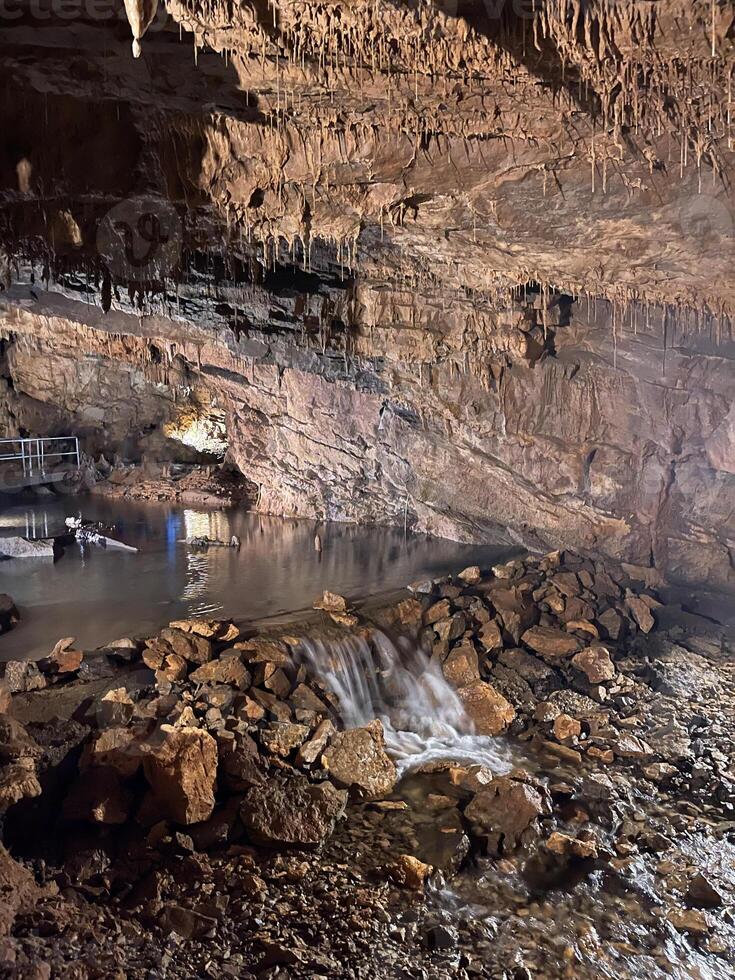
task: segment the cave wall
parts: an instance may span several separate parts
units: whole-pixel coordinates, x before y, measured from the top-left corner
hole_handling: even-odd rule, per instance
[[[697,324],[678,331],[656,316],[613,328],[609,303],[572,304],[565,317],[540,312],[538,292],[507,309],[485,314],[496,348],[471,356],[466,336],[456,334],[468,311],[445,317],[443,335],[428,327],[355,331],[348,337],[236,336],[227,325],[176,322],[168,317],[96,312],[79,323],[79,304],[56,293],[51,316],[6,300],[2,305],[14,424],[30,430],[74,431],[104,406],[103,443],[121,451],[139,448],[168,421],[212,400],[226,412],[228,457],[260,489],[258,508],[267,513],[356,522],[391,523],[465,541],[509,540],[535,547],[573,546],[601,551],[634,564],[657,566],[674,580],[726,588],[733,583],[731,552],[734,528],[735,446],[732,361]],[[89,448],[99,449],[99,426],[88,429]],[[536,320],[545,317],[564,322],[546,326],[546,340]],[[425,311],[428,299],[414,294],[411,302]]]
[[[259,486],[262,511],[339,520],[388,522],[468,541],[501,537],[539,547],[574,545],[660,568],[678,580],[725,588],[733,584],[734,445],[733,380],[734,137],[731,126],[735,9],[721,0],[546,1],[532,4],[380,2],[260,4],[167,0],[133,61],[127,21],[92,16],[82,2],[72,18],[21,0],[0,39],[0,332],[5,339],[0,384],[0,424],[5,432],[80,432],[89,450],[176,458],[179,449],[160,433],[190,417],[226,418],[229,459]]]

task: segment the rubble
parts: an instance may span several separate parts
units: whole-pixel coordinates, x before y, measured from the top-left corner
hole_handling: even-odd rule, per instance
[[[303,653],[302,637],[289,627],[247,636],[231,622],[179,620],[145,641],[126,637],[94,653],[77,651],[66,637],[40,666],[14,663],[4,669],[11,711],[23,700],[86,691],[86,665],[95,663],[107,682],[75,721],[60,726],[42,722],[24,727],[10,715],[0,715],[0,806],[6,810],[6,843],[30,852],[23,828],[32,812],[52,834],[60,853],[46,856],[50,873],[82,911],[86,942],[93,944],[93,901],[99,894],[147,943],[127,960],[146,962],[165,934],[201,944],[219,958],[222,938],[242,914],[267,924],[238,934],[239,964],[281,963],[299,978],[336,970],[334,946],[304,947],[296,927],[303,909],[316,902],[319,922],[340,912],[334,935],[356,936],[363,920],[395,964],[418,958],[440,977],[446,949],[481,950],[486,963],[497,965],[519,947],[517,923],[523,922],[536,946],[524,955],[557,963],[558,951],[549,938],[597,914],[580,911],[583,893],[559,884],[577,875],[594,889],[593,867],[626,881],[626,862],[644,861],[666,923],[689,941],[712,943],[708,956],[729,955],[735,936],[724,918],[734,901],[733,884],[704,859],[693,868],[686,835],[706,843],[718,819],[732,826],[732,724],[727,712],[711,713],[710,700],[735,704],[735,682],[721,658],[722,644],[643,631],[631,607],[634,585],[619,572],[567,553],[514,561],[487,573],[423,583],[408,617],[395,605],[379,619],[417,636],[432,658],[426,662],[454,686],[479,735],[522,754],[524,766],[508,771],[452,760],[431,762],[400,780],[379,720],[345,729],[338,697]],[[500,933],[491,943],[454,917],[431,918],[443,875],[467,902],[494,910]],[[522,881],[556,889],[563,923],[551,925],[555,913],[515,914],[529,901]],[[646,911],[620,916],[596,897],[618,940],[636,949],[635,918],[648,922]],[[380,667],[381,634],[360,615],[363,668]],[[599,946],[575,965],[580,977],[594,977]],[[587,619],[565,619],[568,601],[584,602]],[[34,891],[31,906],[48,916],[49,894]],[[175,977],[191,976],[191,963],[173,958]],[[53,956],[76,956],[63,938]],[[613,610],[618,618],[620,640],[610,638]],[[128,857],[116,856],[107,846],[116,839]],[[350,960],[371,954],[351,945]],[[20,937],[20,957],[35,955]],[[370,977],[392,970],[382,960]],[[420,928],[412,929],[410,914],[422,915]],[[330,620],[327,630],[350,633]],[[479,884],[471,870],[480,861]]]

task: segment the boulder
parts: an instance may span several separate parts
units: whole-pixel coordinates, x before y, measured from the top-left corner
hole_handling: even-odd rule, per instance
[[[397,884],[402,887],[418,890],[423,890],[428,878],[433,871],[433,867],[408,854],[400,854],[394,863],[389,866],[388,872],[392,880]]]
[[[15,536],[13,537],[0,537],[0,556],[7,558],[39,558],[54,559],[54,542],[53,538],[43,539],[29,539]]]
[[[521,637],[521,641],[528,647],[543,657],[553,660],[564,658],[576,653],[580,648],[580,642],[573,636],[563,630],[552,627],[540,626],[534,626],[524,632]]]
[[[40,671],[36,663],[24,661],[9,661],[5,666],[4,681],[6,688],[11,694],[20,693],[41,689],[47,686],[47,680]]]
[[[187,633],[180,630],[168,628],[161,631],[160,639],[171,647],[172,651],[187,661],[198,664],[208,663],[213,657],[213,646],[210,640],[195,633]]]
[[[240,690],[244,690],[250,686],[252,677],[237,655],[226,655],[213,660],[197,668],[189,675],[189,679],[195,684],[214,683],[227,684]]]
[[[524,833],[538,816],[545,812],[545,802],[539,791],[532,786],[506,777],[496,777],[487,787],[479,792],[468,805],[465,811],[465,815],[478,835],[488,838],[489,848],[496,853],[500,851],[506,852],[518,846]]]
[[[55,645],[49,656],[39,661],[38,666],[44,673],[54,675],[67,674],[76,672],[81,665],[84,657],[83,652],[73,647],[75,637],[67,637],[59,640]]]
[[[476,566],[470,566],[459,572],[457,577],[462,581],[469,585],[478,584],[481,580],[481,571],[480,567],[475,565]]]
[[[598,645],[593,645],[582,650],[573,656],[571,662],[574,667],[584,673],[591,684],[598,684],[615,678],[616,670],[609,652],[605,647]]]
[[[477,680],[457,690],[466,711],[474,724],[477,734],[486,735],[497,735],[505,730],[515,717],[515,708],[490,684],[481,680]]]
[[[303,725],[290,722],[277,722],[271,724],[260,732],[260,739],[262,744],[271,754],[286,758],[305,741],[309,734],[309,728]]]
[[[335,732],[334,726],[330,719],[325,719],[316,728],[311,738],[300,747],[296,757],[296,766],[311,766],[317,761]]]
[[[397,782],[397,769],[385,751],[383,726],[377,719],[364,727],[335,733],[329,746],[322,756],[322,764],[336,783],[355,791],[364,799],[373,800],[382,798],[391,792]]]
[[[337,789],[329,782],[311,784],[306,777],[298,775],[281,780],[273,779],[249,789],[241,804],[240,817],[251,839],[256,843],[274,846],[315,846],[325,840],[333,831],[336,821],[344,812],[348,797],[347,791]]]
[[[442,667],[442,671],[446,679],[457,688],[466,686],[480,679],[478,656],[472,642],[468,640],[451,650]]]
[[[480,642],[486,651],[502,650],[504,644],[500,626],[496,620],[491,620],[482,626],[478,634]]]
[[[631,593],[626,596],[626,604],[640,630],[644,633],[649,633],[655,625],[655,621],[648,603],[641,598],[636,596]]]
[[[215,802],[214,793],[218,759],[217,744],[212,736],[204,730],[193,728],[175,728],[169,725],[162,725],[160,729],[160,742],[146,745],[143,763],[144,773],[158,804],[169,819],[182,824],[198,823],[211,817]]]

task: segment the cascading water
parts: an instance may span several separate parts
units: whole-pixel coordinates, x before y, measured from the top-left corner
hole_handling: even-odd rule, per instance
[[[306,663],[314,676],[338,697],[342,722],[346,728],[360,727],[377,718],[383,723],[387,751],[395,761],[401,776],[431,762],[445,760],[486,765],[496,772],[507,772],[514,764],[510,747],[489,736],[476,735],[473,724],[456,692],[445,679],[439,665],[407,638],[399,638],[395,643],[381,631],[373,631],[369,637],[354,635],[338,639],[303,639],[301,649]]]

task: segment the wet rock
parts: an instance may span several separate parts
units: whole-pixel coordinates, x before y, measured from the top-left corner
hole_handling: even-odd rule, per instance
[[[229,791],[241,792],[265,780],[264,766],[259,754],[256,743],[250,735],[242,733],[236,735],[230,732],[222,732],[217,735],[219,759],[218,778]]]
[[[697,873],[689,882],[685,895],[686,900],[690,903],[703,908],[712,909],[720,907],[724,904],[724,899],[721,893],[703,873]]]
[[[418,890],[423,890],[427,880],[433,871],[432,866],[423,862],[411,855],[401,853],[394,863],[389,866],[388,871],[391,879],[397,884],[402,887]]]
[[[214,808],[214,793],[217,765],[217,745],[213,737],[203,730],[191,728],[175,728],[163,724],[160,729],[160,743],[148,745],[143,762],[144,773],[156,800],[165,814],[177,823],[188,824],[208,820]]]
[[[9,661],[5,666],[4,681],[6,688],[11,694],[27,692],[42,689],[47,686],[47,680],[40,671],[36,663],[23,661]]]
[[[250,674],[237,655],[228,655],[212,660],[193,670],[189,676],[190,680],[196,684],[206,684],[213,683],[226,684],[241,690],[245,690],[250,686],[252,679]]]
[[[562,659],[570,656],[578,651],[580,647],[579,641],[568,633],[556,628],[545,626],[534,626],[522,634],[521,641],[532,650],[544,657],[553,660]]]
[[[272,754],[286,758],[300,746],[309,735],[309,728],[300,724],[286,722],[284,723],[273,723],[261,731],[260,736],[261,744]]]
[[[574,857],[582,859],[595,859],[598,853],[596,842],[589,840],[583,840],[555,831],[549,837],[546,842],[547,849],[558,856],[569,857]]]
[[[194,633],[186,633],[179,630],[169,628],[161,631],[160,640],[167,644],[175,654],[189,662],[197,664],[205,664],[213,658],[213,646],[211,641]]]
[[[482,626],[478,634],[478,638],[484,649],[488,651],[502,650],[503,646],[502,630],[496,620],[491,620]]]
[[[478,793],[465,809],[465,816],[472,823],[474,833],[488,838],[489,847],[494,853],[511,850],[518,846],[524,833],[531,825],[546,809],[544,801],[538,790],[531,786],[505,777],[496,777],[489,786]]]
[[[704,935],[710,932],[712,925],[706,913],[700,911],[688,909],[676,909],[668,912],[667,919],[677,931],[697,935]]]
[[[609,652],[605,647],[598,645],[593,645],[584,649],[573,656],[571,661],[572,665],[586,675],[591,684],[597,684],[614,679],[616,672],[615,667]]]
[[[426,625],[432,625],[449,617],[451,612],[451,606],[448,599],[441,599],[428,608],[424,614],[423,620]]]
[[[335,732],[335,728],[331,720],[325,719],[318,725],[310,739],[300,746],[296,758],[296,766],[311,766],[317,761],[326,747]]]
[[[314,601],[314,608],[331,613],[343,614],[347,612],[348,608],[348,603],[345,597],[328,591],[325,591],[320,599]]]
[[[562,741],[577,737],[581,734],[581,723],[577,720],[568,715],[562,713],[555,718],[553,724],[553,729],[555,737]]]
[[[344,812],[348,797],[347,791],[337,789],[329,782],[313,784],[304,776],[294,776],[283,780],[272,779],[262,785],[250,788],[242,801],[240,812],[242,822],[251,839],[257,843],[275,846],[310,846],[319,844],[331,834],[337,820]]]
[[[490,683],[479,680],[458,689],[458,694],[467,712],[474,724],[477,733],[483,735],[497,735],[505,730],[515,717],[515,709]]]
[[[446,679],[457,688],[462,687],[480,680],[479,666],[477,653],[471,641],[466,641],[450,651],[442,666],[442,671]]]
[[[385,751],[383,726],[377,719],[365,727],[336,733],[322,756],[322,764],[338,784],[356,791],[367,800],[379,799],[389,794],[397,782],[397,769]]]
[[[216,640],[220,642],[233,642],[240,636],[240,630],[232,622],[197,618],[190,618],[174,621],[169,624],[170,628],[181,632],[192,633],[211,640]]]
[[[39,661],[38,666],[44,673],[53,675],[73,673],[78,670],[82,663],[84,655],[82,651],[73,648],[75,637],[66,637],[57,642],[49,656]]]

